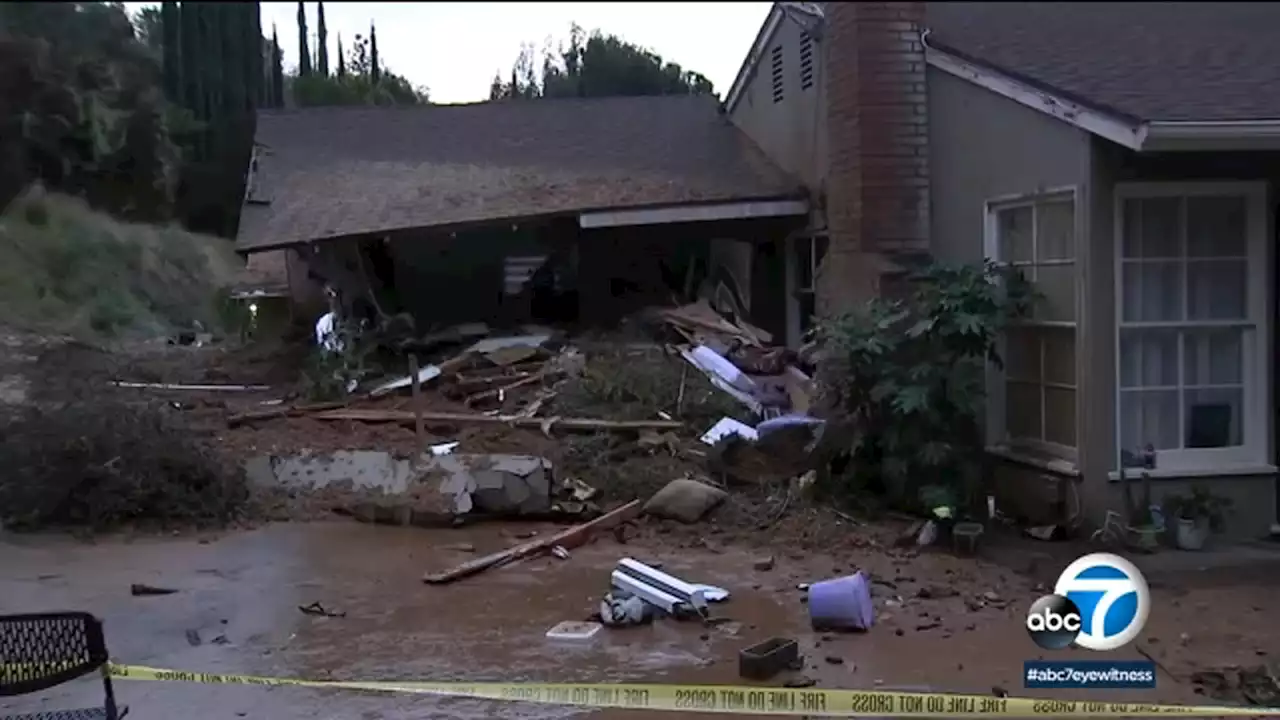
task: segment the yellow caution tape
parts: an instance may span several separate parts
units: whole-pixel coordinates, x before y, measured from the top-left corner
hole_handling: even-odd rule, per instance
[[[705,685],[495,683],[393,681],[322,681],[183,671],[113,663],[107,667],[111,677],[129,680],[267,686],[291,686],[383,692],[399,692],[599,708],[617,708],[716,713],[805,716],[942,717],[1140,717],[1163,716],[1234,717],[1280,716],[1280,709],[1235,707],[1181,706],[1119,702],[1059,700],[911,692],[776,688]]]

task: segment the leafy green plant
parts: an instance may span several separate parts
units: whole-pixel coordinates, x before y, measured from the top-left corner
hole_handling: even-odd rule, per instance
[[[1225,524],[1225,517],[1232,507],[1232,499],[1216,495],[1201,485],[1194,485],[1189,495],[1174,494],[1166,496],[1164,503],[1166,516],[1198,521],[1207,520],[1212,531],[1220,532]]]
[[[978,422],[984,407],[986,362],[1002,365],[996,342],[1006,325],[1029,312],[1035,294],[1021,275],[988,262],[982,266],[932,264],[913,273],[910,294],[904,299],[875,298],[859,310],[821,321],[816,332],[822,348],[817,377],[825,403],[840,424],[851,429],[850,469],[860,483],[875,477],[894,501],[913,502],[922,484],[951,486],[963,512],[977,500],[973,492],[981,465],[982,437]]]
[[[371,364],[377,349],[376,345],[359,324],[341,319],[335,325],[334,330],[341,349],[335,353],[318,348],[303,367],[303,383],[306,395],[312,400],[323,401],[334,400],[345,396],[354,386],[368,377],[373,369]]]

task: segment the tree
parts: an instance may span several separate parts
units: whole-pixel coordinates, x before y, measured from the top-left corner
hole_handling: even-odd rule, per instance
[[[524,44],[513,66],[511,80],[505,83],[496,75],[490,90],[490,99],[553,97],[591,97],[690,94],[713,94],[713,86],[705,76],[685,69],[644,48],[596,30],[586,37],[582,29],[574,23],[570,29],[568,42],[555,51],[545,49],[540,79],[533,65],[533,47]]]
[[[329,66],[327,46],[327,32],[323,2],[318,2],[317,57],[317,71],[322,76],[329,76]]]
[[[55,190],[84,197],[93,206],[133,219],[159,219],[170,215],[179,164],[178,150],[170,135],[171,110],[161,90],[161,74],[157,53],[138,39],[137,29],[121,5],[104,3],[2,3],[0,11],[0,117],[6,121],[6,131],[0,134],[0,206],[6,205],[28,185],[38,181]]]
[[[340,33],[337,39],[337,54],[338,58],[337,73],[337,77],[345,77],[345,62],[343,52],[343,48]]]
[[[154,7],[144,7],[135,15],[134,20],[135,29],[138,39],[149,48],[158,53],[163,49],[163,33],[162,10]]]
[[[371,21],[369,45],[370,69],[370,77],[375,85],[381,80],[381,74],[376,37],[376,29]]]
[[[409,105],[429,102],[426,88],[416,88],[405,78],[384,67],[374,64],[374,39],[356,35],[354,42],[344,55],[339,55],[338,75],[325,77],[317,74],[306,76],[294,75],[290,79],[293,100],[300,107],[358,105]],[[375,66],[378,71],[376,80],[374,74]]]
[[[271,71],[271,83],[272,93],[270,107],[280,108],[284,107],[284,87],[285,83],[283,69],[283,52],[279,44],[277,32],[273,24],[273,33],[271,41],[271,52],[272,56]]]
[[[308,48],[308,34],[306,16],[303,2],[299,1],[297,8],[297,19],[299,42],[299,54],[298,75],[303,76],[311,75],[312,70],[310,52]]]

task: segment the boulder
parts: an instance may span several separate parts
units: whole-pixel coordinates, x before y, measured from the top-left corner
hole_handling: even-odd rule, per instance
[[[646,514],[661,518],[678,520],[687,523],[695,523],[726,498],[727,492],[718,488],[692,479],[677,479],[669,483],[648,500],[643,509]]]

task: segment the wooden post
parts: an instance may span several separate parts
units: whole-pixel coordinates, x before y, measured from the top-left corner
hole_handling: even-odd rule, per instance
[[[408,359],[411,384],[411,399],[413,410],[416,443],[419,451],[424,447],[424,427],[420,404],[419,366],[416,355],[410,354]]]

